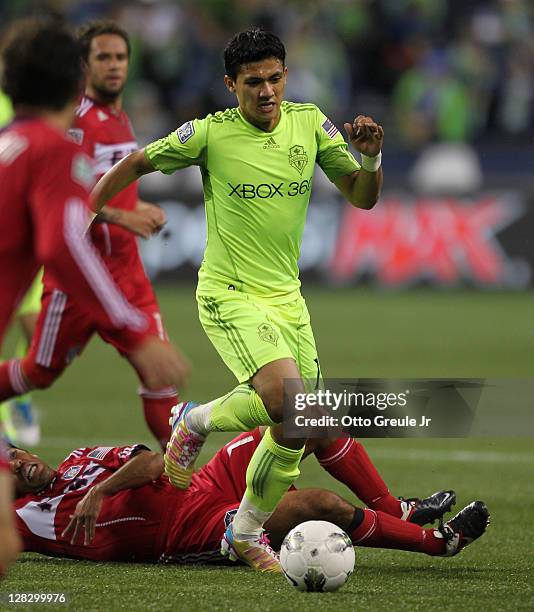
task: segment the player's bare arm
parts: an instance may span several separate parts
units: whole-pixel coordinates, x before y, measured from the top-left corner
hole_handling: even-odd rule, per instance
[[[11,564],[14,563],[21,548],[20,538],[15,528],[13,508],[12,509],[13,486],[12,479],[8,471],[2,469],[0,472],[0,578],[4,575]]]
[[[74,513],[71,517],[69,523],[62,533],[62,537],[66,537],[71,534],[70,544],[75,544],[79,536],[84,532],[84,545],[89,545],[95,534],[96,523],[101,509],[104,497],[109,497],[123,490],[140,487],[158,478],[163,472],[163,457],[158,453],[146,450],[141,450],[125,464],[105,480],[92,487],[77,505]]]
[[[380,194],[383,178],[382,170],[379,157],[381,153],[384,135],[383,128],[370,117],[361,115],[355,118],[353,124],[345,123],[344,126],[351,145],[362,155],[362,168],[351,175],[339,177],[335,182],[336,186],[350,203],[357,207],[370,210],[376,203]],[[374,166],[378,166],[375,171]]]
[[[155,171],[155,169],[145,156],[143,148],[128,155],[115,165],[98,181],[91,194],[91,199],[92,207],[98,215],[103,207],[108,202],[116,195],[140,177]]]
[[[104,205],[97,216],[97,219],[109,223],[116,224],[141,237],[147,239],[161,231],[167,220],[164,210],[158,206],[139,200],[138,200],[136,209],[131,211]]]

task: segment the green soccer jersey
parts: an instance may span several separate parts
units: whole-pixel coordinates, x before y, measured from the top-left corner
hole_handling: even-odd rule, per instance
[[[156,169],[168,174],[190,165],[199,165],[202,174],[207,224],[207,243],[203,262],[199,272],[198,294],[208,294],[215,290],[232,285],[239,290],[281,302],[291,300],[300,287],[298,261],[315,165],[316,161],[331,181],[358,170],[359,166],[338,130],[315,105],[283,102],[281,106],[281,117],[273,132],[264,132],[247,121],[237,107],[188,122],[166,137],[152,143],[145,148],[146,157]]]

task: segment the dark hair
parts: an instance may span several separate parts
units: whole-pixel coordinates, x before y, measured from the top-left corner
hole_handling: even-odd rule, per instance
[[[2,81],[2,88],[11,99],[14,106],[22,105],[53,110],[62,110],[66,104],[78,96],[82,77],[79,45],[73,35],[61,24],[56,21],[29,19],[15,23],[9,31],[2,49],[2,58],[4,66]]]
[[[100,20],[96,21],[90,22],[79,29],[77,34],[81,49],[82,59],[87,62],[89,56],[92,39],[105,34],[110,34],[120,36],[126,44],[129,58],[131,51],[131,47],[128,33],[116,23],[110,20]]]
[[[226,74],[235,80],[241,66],[248,63],[254,62],[273,57],[279,59],[284,66],[286,54],[284,45],[277,36],[260,28],[254,28],[249,30],[238,33],[229,41],[224,51],[224,58]]]

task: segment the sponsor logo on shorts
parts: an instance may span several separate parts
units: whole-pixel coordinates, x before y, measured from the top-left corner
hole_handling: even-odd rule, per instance
[[[275,329],[271,325],[267,323],[263,323],[258,326],[258,333],[260,340],[271,343],[275,346],[277,346],[279,335]]]
[[[181,126],[176,130],[177,135],[181,143],[184,144],[188,140],[194,135],[194,126],[192,121],[188,121]]]

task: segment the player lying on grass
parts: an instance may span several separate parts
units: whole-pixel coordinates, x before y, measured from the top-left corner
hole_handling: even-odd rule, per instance
[[[186,490],[175,489],[163,474],[163,457],[143,446],[80,448],[73,451],[55,470],[24,449],[11,448],[9,458],[15,480],[17,525],[25,550],[50,555],[103,561],[204,562],[221,560],[219,552],[221,539],[239,506],[246,484],[247,466],[262,437],[260,429],[240,435],[222,448],[209,463],[193,475],[191,486]],[[426,529],[412,521],[424,522],[442,515],[436,495],[423,503],[414,502],[409,522],[371,508],[358,508],[327,489],[288,490],[265,526],[274,549],[278,548],[287,532],[302,521],[317,519],[329,520],[346,530],[355,545],[396,549],[446,556],[454,555],[483,534],[488,523],[489,514],[483,501],[472,502],[449,521],[438,528]],[[328,450],[329,441],[319,441],[314,452],[321,458]]]

